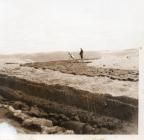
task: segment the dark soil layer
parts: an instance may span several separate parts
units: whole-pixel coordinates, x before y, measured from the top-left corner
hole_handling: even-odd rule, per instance
[[[110,95],[106,94],[99,94],[97,93],[93,94],[87,91],[80,90],[65,86],[57,85],[47,85],[39,83],[35,83],[14,77],[5,75],[0,75],[0,95],[4,97],[7,101],[9,103],[15,108],[23,110],[26,113],[30,115],[42,118],[46,118],[52,120],[55,125],[61,126],[67,129],[71,129],[75,131],[75,133],[80,134],[107,134],[128,133],[126,132],[122,132],[125,122],[131,122],[134,120],[137,124],[138,105],[138,101],[135,99],[122,96],[120,97],[114,97]],[[18,106],[15,102],[19,101],[25,105],[23,106]],[[31,108],[35,106],[37,108],[36,110]]]
[[[42,62],[28,63],[23,65],[23,66],[27,66],[36,68],[49,69],[62,72],[64,73],[78,75],[84,75],[93,77],[94,76],[108,77],[112,79],[114,79],[126,81],[138,81],[139,77],[139,72],[136,70],[124,70],[120,69],[106,68],[98,68],[90,66],[86,66],[88,65],[85,63],[89,63],[89,61],[77,61],[64,60],[60,61],[56,61]]]
[[[21,79],[14,77],[4,75],[0,75],[0,84],[1,86],[5,86],[13,89],[22,91],[27,94],[30,95],[46,99],[60,103],[66,105],[74,106],[88,111],[97,113],[108,116],[116,117],[120,119],[126,120],[131,119],[133,113],[137,111],[138,101],[135,99],[122,96],[116,97],[114,97],[108,94],[102,94],[97,93],[93,94],[87,91],[80,90],[72,88],[72,87],[57,85],[47,85],[39,83],[35,83]],[[123,113],[120,112],[122,111]]]

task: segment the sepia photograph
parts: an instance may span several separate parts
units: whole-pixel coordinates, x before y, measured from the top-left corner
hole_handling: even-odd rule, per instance
[[[144,2],[141,0],[123,0],[119,1],[113,0],[72,0],[24,0],[0,0],[0,92],[0,136],[23,134],[58,135],[109,135],[113,134],[118,135],[138,135],[139,99],[139,52],[143,44],[144,28],[144,11],[143,6]]]
[[[24,133],[59,134],[136,134],[138,130],[138,74],[139,76],[138,67],[138,49],[131,49],[115,52],[106,51],[90,52],[86,52],[80,48],[80,52],[76,52],[72,54],[63,52],[25,55],[1,55],[0,58],[0,111],[0,116],[2,120],[0,127],[5,127],[10,125],[14,126],[18,133]]]

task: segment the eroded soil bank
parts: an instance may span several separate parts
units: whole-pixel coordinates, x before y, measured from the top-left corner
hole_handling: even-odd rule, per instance
[[[9,76],[1,74],[0,77],[0,93],[1,97],[0,99],[2,106],[7,105],[5,109],[9,109],[9,107],[13,107],[8,112],[6,116],[20,123],[22,127],[26,129],[31,132],[46,133],[55,133],[74,134],[72,133],[81,134],[131,134],[129,133],[136,134],[137,132],[137,124],[138,104],[138,100],[136,99],[124,96],[113,97],[112,95],[108,94],[98,94],[100,93],[93,94],[87,91],[85,91],[66,86],[55,84],[57,85],[48,85],[40,83],[37,83],[15,77],[16,76]],[[52,125],[42,126],[41,123],[46,121],[48,125],[48,119],[51,124]]]

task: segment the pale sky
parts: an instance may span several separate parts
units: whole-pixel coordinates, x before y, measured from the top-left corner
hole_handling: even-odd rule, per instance
[[[103,50],[120,49],[124,49],[143,46],[144,42],[144,0],[0,0],[0,53],[13,53],[36,52],[59,51],[78,51],[81,47],[85,50]]]

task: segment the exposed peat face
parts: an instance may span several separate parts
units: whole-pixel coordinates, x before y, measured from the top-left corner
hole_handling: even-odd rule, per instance
[[[112,95],[108,94],[98,94],[100,93],[93,94],[87,91],[79,90],[71,87],[59,85],[48,85],[40,83],[36,83],[22,79],[14,77],[15,76],[0,75],[0,95],[4,98],[1,102],[9,105],[7,106],[8,110],[11,105],[14,109],[8,116],[21,123],[22,127],[26,127],[28,129],[42,133],[64,133],[69,134],[69,132],[79,134],[105,134],[130,133],[128,132],[123,132],[126,124],[131,123],[137,123],[138,105],[138,100],[136,99],[124,96],[113,97]],[[47,122],[48,120],[52,122],[52,126],[44,125],[40,125],[44,122]],[[20,110],[21,116],[20,114],[16,114],[17,110]]]

